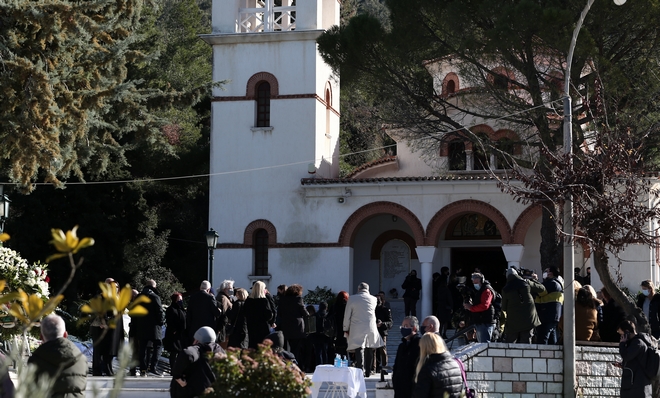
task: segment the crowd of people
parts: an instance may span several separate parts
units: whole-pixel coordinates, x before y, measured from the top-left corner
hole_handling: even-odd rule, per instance
[[[189,396],[190,391],[198,393],[211,384],[214,377],[207,362],[209,352],[217,353],[229,347],[241,349],[255,348],[267,339],[272,341],[274,350],[285,359],[293,361],[304,371],[312,372],[317,365],[333,363],[335,356],[350,357],[354,366],[362,369],[366,377],[388,368],[386,342],[393,323],[391,309],[384,292],[372,295],[366,282],[359,283],[355,295],[341,290],[330,305],[325,301],[315,306],[304,304],[302,285],[278,286],[276,295],[271,295],[262,281],[255,282],[250,290],[235,287],[232,280],[224,280],[215,293],[209,281],[203,281],[198,291],[190,295],[186,307],[181,293],[175,292],[169,297],[170,305],[164,307],[155,280],[147,280],[141,291],[133,290],[133,299],[145,295],[149,300],[142,303],[149,315],[131,318],[128,333],[135,357],[129,373],[134,376],[163,376],[157,365],[163,349],[168,351],[172,378],[171,391],[174,398]],[[469,285],[458,269],[452,276],[445,266],[433,276],[433,315],[426,316],[420,325],[414,309],[420,296],[421,284],[415,273],[410,273],[403,284],[406,313],[400,328],[402,338],[392,369],[392,381],[396,398],[444,396],[458,396],[464,392],[464,370],[446,348],[447,331],[454,322],[458,335],[462,326],[473,325],[474,339],[480,342],[501,341],[511,343],[557,344],[561,342],[561,324],[564,301],[564,282],[557,267],[547,267],[540,280],[535,273],[523,269],[509,268],[506,273],[506,283],[498,293],[481,272],[472,272]],[[623,361],[615,365],[623,367],[622,390],[645,394],[650,384],[650,377],[640,377],[639,357],[660,335],[660,299],[651,280],[641,282],[641,292],[637,305],[649,321],[652,337],[636,332],[635,324],[625,319],[625,314],[604,288],[597,293],[592,287],[575,282],[575,322],[576,341],[618,342]],[[61,371],[61,362],[65,361],[64,378],[54,386],[74,396],[84,395],[86,362],[76,347],[67,340],[63,320],[54,314],[41,321],[43,343],[30,359],[43,372]],[[121,322],[111,329],[103,318],[92,321],[90,332],[94,340],[92,375],[113,375],[112,361],[124,332]],[[119,288],[117,282],[108,277],[106,283]]]

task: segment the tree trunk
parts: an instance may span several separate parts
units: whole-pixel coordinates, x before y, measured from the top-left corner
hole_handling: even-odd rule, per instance
[[[632,320],[636,323],[638,332],[651,333],[649,323],[641,309],[637,307],[636,303],[625,294],[615,283],[609,268],[608,261],[608,256],[605,248],[594,248],[594,266],[597,271],[601,281],[616,304],[624,310],[628,319]]]
[[[563,252],[560,239],[559,239],[556,221],[558,220],[558,209],[554,206],[552,202],[546,202],[542,204],[543,213],[542,211],[541,242],[539,250],[542,270],[554,266],[561,268],[562,259],[561,257]]]

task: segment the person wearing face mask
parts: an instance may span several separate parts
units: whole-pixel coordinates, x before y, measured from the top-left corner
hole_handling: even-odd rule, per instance
[[[490,285],[485,279],[483,275],[479,273],[473,273],[472,276],[473,289],[469,290],[470,301],[463,304],[464,308],[471,312],[471,323],[475,325],[477,333],[477,339],[479,342],[486,343],[490,342],[496,324],[495,313],[495,309],[493,303],[494,293]]]
[[[398,347],[393,367],[392,382],[394,390],[394,398],[410,398],[413,392],[416,364],[418,360],[420,351],[419,342],[421,337],[418,332],[419,325],[416,316],[406,316],[403,320],[400,329],[402,337],[402,341]]]
[[[401,286],[405,291],[403,295],[405,312],[405,316],[410,316],[408,315],[416,316],[416,304],[420,297],[420,292],[422,288],[422,284],[421,279],[417,278],[417,274],[416,270],[412,270],[406,278]]]
[[[641,283],[641,293],[637,299],[637,306],[642,309],[642,310],[649,321],[649,323],[653,337],[660,338],[660,318],[659,314],[660,300],[660,294],[656,294],[652,280],[646,280]]]
[[[563,288],[563,284],[559,279],[559,271],[557,266],[551,266],[544,270],[542,283],[546,290],[545,292],[539,293],[535,300],[536,309],[541,323],[536,330],[536,344],[548,344],[555,345],[558,341],[557,329],[562,313],[564,297]]]
[[[507,283],[504,287],[502,293],[502,311],[506,313],[506,318],[504,334],[504,342],[509,343],[531,344],[534,329],[541,324],[534,303],[533,295],[539,295],[546,291],[544,286],[536,281],[537,275],[533,274],[530,279],[523,279],[517,272],[515,268],[509,268],[507,271]]]
[[[440,329],[440,322],[437,317],[431,315],[424,318],[420,327],[420,335],[424,335],[426,333],[439,333]]]

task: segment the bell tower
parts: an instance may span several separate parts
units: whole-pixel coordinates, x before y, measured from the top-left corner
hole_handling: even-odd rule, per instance
[[[300,195],[300,180],[313,173],[319,178],[337,178],[339,170],[339,81],[322,59],[315,40],[326,29],[339,24],[340,0],[213,0],[212,33],[201,37],[213,47],[213,80],[224,84],[213,91],[210,173],[210,205],[209,224],[220,234],[219,245],[244,243],[246,226],[255,220],[268,220],[278,231],[277,241],[284,237],[285,225],[304,215],[305,200]],[[220,263],[215,275],[222,271]]]

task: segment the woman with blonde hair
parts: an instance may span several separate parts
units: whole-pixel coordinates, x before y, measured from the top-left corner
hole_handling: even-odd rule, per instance
[[[265,338],[270,332],[270,325],[274,322],[275,314],[275,309],[271,306],[270,302],[266,297],[266,293],[265,283],[258,281],[253,284],[252,290],[243,307],[248,331],[248,344],[249,348],[258,348],[258,344],[262,343]]]
[[[420,353],[415,376],[415,386],[413,392],[413,398],[445,398],[460,397],[464,389],[461,369],[456,361],[448,350],[441,336],[435,333],[429,332],[424,335],[420,340]]]

